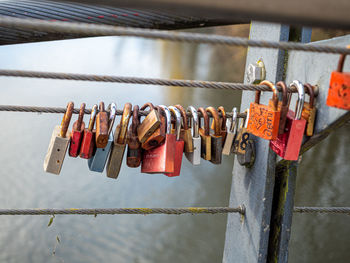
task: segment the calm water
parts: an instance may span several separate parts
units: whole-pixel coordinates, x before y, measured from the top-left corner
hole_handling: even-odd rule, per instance
[[[89,172],[86,160],[66,158],[60,177],[43,172],[42,165],[53,127],[61,121],[62,116],[57,114],[12,113],[0,112],[1,128],[0,135],[4,142],[0,150],[1,161],[0,208],[127,207],[228,206],[233,158],[224,157],[221,167],[203,161],[201,166],[194,168],[184,159],[181,177],[170,179],[164,176],[139,174],[139,169],[128,168],[124,165],[117,180],[108,179],[104,174]],[[226,224],[226,215],[173,216],[159,215],[134,215],[106,216],[56,216],[51,226],[47,227],[50,216],[0,216],[0,262],[221,262]],[[177,44],[131,38],[105,38],[98,38],[0,47],[1,68],[122,75],[128,76],[200,79],[228,81],[241,81],[241,73],[227,74],[227,66],[210,46],[202,45]],[[140,104],[149,101],[158,104],[172,105],[177,103],[196,106],[222,105],[229,110],[240,103],[240,93],[172,87],[166,87],[11,78],[1,78],[1,104],[50,106],[64,107],[70,99],[78,106],[83,101],[89,106],[102,100],[108,103],[114,100],[120,109],[125,102]],[[348,157],[350,140],[348,127],[340,130],[319,146],[305,155],[300,170],[296,200],[296,205],[349,205],[349,194],[347,190],[350,186]],[[350,229],[348,216],[308,216],[296,215],[293,220],[290,262],[344,262],[350,255],[348,250]],[[230,57],[236,56],[230,48]],[[57,235],[62,242],[57,242]]]

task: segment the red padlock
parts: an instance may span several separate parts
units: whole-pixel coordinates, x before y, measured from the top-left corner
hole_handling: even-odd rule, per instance
[[[296,87],[298,91],[298,101],[297,101],[295,113],[289,109],[287,116],[285,131],[283,134],[278,135],[277,139],[270,141],[270,148],[285,160],[298,160],[301,146],[306,125],[306,121],[301,118],[302,112],[305,96],[303,85],[300,81],[294,80],[290,85],[290,87]]]
[[[169,177],[179,176],[180,175],[182,160],[184,148],[184,142],[185,141],[180,138],[181,130],[181,121],[182,123],[181,117],[181,113],[177,107],[170,106],[169,109],[175,118],[176,122],[175,123],[175,127],[174,131],[176,136],[175,147],[174,168],[174,172],[165,174]]]
[[[141,169],[141,173],[174,173],[174,169],[175,145],[176,138],[175,134],[171,134],[171,115],[169,110],[166,106],[160,105],[160,109],[162,109],[165,114],[165,118],[162,121],[161,126],[166,125],[166,133],[165,140],[163,144],[157,147],[150,150],[145,150],[143,154]]]
[[[343,73],[343,67],[346,54],[341,54],[338,64],[337,71],[332,72],[330,80],[329,91],[328,89],[327,105],[333,107],[339,108],[341,109],[350,110],[350,73]]]
[[[91,158],[94,152],[95,146],[95,135],[96,131],[94,130],[93,130],[96,117],[97,109],[97,105],[95,104],[92,109],[88,128],[84,130],[84,134],[81,146],[80,153],[80,157],[86,159],[87,159]]]
[[[85,108],[85,103],[82,103],[80,108],[78,120],[74,122],[71,134],[71,139],[69,149],[69,156],[73,157],[77,157],[79,155],[80,149],[81,144],[84,132],[85,126],[83,119]]]

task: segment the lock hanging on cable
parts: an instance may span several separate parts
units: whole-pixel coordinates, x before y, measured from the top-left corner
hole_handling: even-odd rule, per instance
[[[209,117],[205,109],[201,107],[199,107],[198,110],[202,115],[203,121],[204,119],[204,125],[202,129],[201,124],[200,117],[199,120],[199,132],[201,139],[201,157],[205,160],[211,160],[211,141],[209,125]]]
[[[230,155],[233,151],[233,146],[237,132],[237,109],[235,106],[232,110],[232,117],[231,119],[227,119],[226,124],[226,128],[227,132],[226,137],[224,144],[222,153],[225,155]]]
[[[94,129],[93,130],[95,121],[97,110],[97,105],[95,104],[92,109],[88,127],[89,128],[85,128],[83,137],[80,150],[80,157],[86,159],[90,159],[92,156],[94,152],[95,148],[95,135],[96,131]]]
[[[188,123],[188,119],[186,113],[186,112],[182,106],[178,104],[174,106],[180,111],[182,118],[182,126],[180,134],[180,138],[184,141],[184,152],[193,152],[193,143],[191,131],[189,128]]]
[[[199,134],[199,122],[198,113],[196,109],[192,106],[188,106],[187,111],[189,111],[190,112],[192,117],[190,118],[192,137],[193,152],[185,152],[186,157],[192,165],[198,165],[200,164],[201,154],[201,138]]]
[[[127,137],[127,142],[128,146],[127,151],[127,166],[130,167],[135,168],[140,166],[141,164],[142,151],[141,144],[138,138],[138,136],[137,129],[140,124],[139,107],[138,105],[134,105],[133,110],[132,124],[131,125],[128,132]]]
[[[309,102],[304,102],[304,105],[302,111],[302,118],[306,120],[307,124],[306,125],[305,133],[308,137],[313,135],[315,122],[316,114],[315,99],[314,86],[309,85],[311,84],[306,83],[303,88],[308,90],[309,98]]]
[[[85,103],[82,103],[80,109],[78,119],[73,125],[71,135],[71,139],[68,152],[70,157],[76,157],[79,155],[81,144],[83,137],[85,126],[85,124],[83,120],[85,108]]]
[[[220,164],[222,160],[222,152],[223,138],[221,134],[221,125],[218,112],[215,108],[210,106],[206,108],[206,111],[211,113],[212,117],[213,117],[214,127],[214,133],[210,134],[211,140],[211,157],[210,161],[214,164]]]

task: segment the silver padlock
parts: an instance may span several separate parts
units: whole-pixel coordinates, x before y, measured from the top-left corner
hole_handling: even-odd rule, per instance
[[[113,128],[114,121],[116,116],[116,112],[117,108],[115,103],[111,103],[109,109],[110,107],[109,120],[109,127],[108,132],[109,136],[107,144],[105,148],[96,148],[96,150],[95,155],[93,155],[88,161],[89,170],[102,173],[106,164],[107,159],[114,139],[112,130]]]
[[[198,165],[200,164],[201,156],[201,138],[199,134],[199,122],[198,113],[196,109],[192,106],[187,107],[187,111],[190,111],[192,116],[191,121],[192,136],[193,148],[193,152],[185,152],[186,157],[192,165]]]
[[[227,119],[226,126],[227,133],[225,141],[223,148],[222,154],[227,155],[231,155],[229,154],[233,153],[233,144],[236,136],[237,130],[237,109],[235,106],[232,111],[232,117],[231,119]]]
[[[70,142],[70,132],[67,132],[72,115],[74,108],[74,102],[69,102],[61,124],[60,126],[58,125],[55,127],[50,141],[47,153],[45,158],[43,167],[46,172],[55,174],[59,175],[61,170],[66,153],[68,147]]]

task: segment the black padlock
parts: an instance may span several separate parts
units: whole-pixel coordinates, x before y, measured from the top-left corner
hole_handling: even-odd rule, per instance
[[[245,152],[244,154],[240,153],[237,153],[237,159],[240,165],[250,168],[254,165],[255,159],[255,144],[254,140],[250,139],[246,141],[246,147]]]

